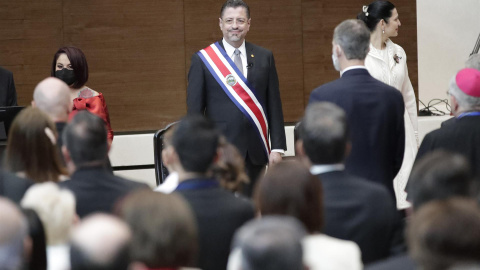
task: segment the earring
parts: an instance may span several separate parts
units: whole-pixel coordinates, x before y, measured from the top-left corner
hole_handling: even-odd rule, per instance
[[[385,34],[384,28],[383,30],[382,28],[382,33]]]

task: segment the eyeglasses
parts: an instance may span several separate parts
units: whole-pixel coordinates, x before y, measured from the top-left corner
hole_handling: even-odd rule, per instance
[[[247,24],[247,20],[243,18],[239,18],[235,20],[230,18],[228,18],[222,21],[227,25],[233,25],[236,20],[236,24],[241,26],[245,24],[246,22]]]

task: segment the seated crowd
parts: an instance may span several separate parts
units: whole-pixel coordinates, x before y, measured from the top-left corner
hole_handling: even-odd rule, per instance
[[[393,166],[398,170],[400,163],[380,168],[375,167],[376,159],[385,159],[382,153],[372,159],[373,151],[381,146],[372,144],[362,150],[362,140],[358,140],[359,125],[350,120],[357,112],[346,110],[325,91],[319,88],[296,129],[295,156],[270,166],[258,179],[252,198],[242,194],[243,186],[249,183],[242,157],[206,117],[195,115],[185,117],[167,131],[161,151],[163,163],[171,173],[164,183],[153,190],[145,184],[113,175],[108,159],[110,144],[107,127],[103,119],[85,110],[79,111],[69,120],[72,105],[68,85],[56,78],[48,78],[38,84],[34,91],[32,106],[21,111],[14,121],[10,130],[0,180],[0,269],[11,270],[27,269],[44,270],[141,270],[156,269],[255,270],[286,269],[290,270],[421,269],[429,270],[480,269],[480,209],[478,205],[478,184],[480,132],[478,124],[480,105],[480,58],[475,56],[452,78],[449,89],[455,118],[426,136],[422,143],[407,186],[408,200],[411,206],[406,212],[397,210],[391,184],[367,176],[382,178]],[[348,20],[335,29],[334,40],[343,54],[340,58],[344,68],[351,61],[344,43],[368,30],[355,20]],[[385,147],[405,139],[398,134],[390,141],[377,137]],[[400,119],[393,128],[402,127],[403,108],[399,108]],[[393,107],[401,96],[392,92]],[[366,55],[361,54],[355,63],[362,63]],[[396,113],[390,108],[385,108],[385,113]],[[400,146],[395,151],[404,152]],[[377,164],[387,164],[387,159]]]

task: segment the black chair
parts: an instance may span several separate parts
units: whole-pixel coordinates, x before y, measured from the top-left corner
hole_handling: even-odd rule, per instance
[[[169,174],[168,170],[164,165],[162,161],[162,151],[164,146],[163,141],[164,135],[170,128],[174,126],[177,122],[175,122],[168,124],[165,128],[158,130],[154,135],[154,158],[155,170],[156,182],[157,186],[164,182],[166,178]]]

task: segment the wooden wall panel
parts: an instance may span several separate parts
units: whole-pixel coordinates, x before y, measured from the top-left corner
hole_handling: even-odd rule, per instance
[[[87,56],[90,73],[88,86],[104,94],[109,109],[112,128],[116,131],[147,130],[158,129],[177,119],[186,112],[184,42],[183,5],[182,1],[167,1],[145,0],[141,1],[119,0],[91,1],[79,0],[64,0],[64,44],[79,46]]]
[[[62,39],[62,28],[61,1],[54,0],[36,1],[23,1],[0,1],[0,65],[8,69],[13,72],[17,93],[18,103],[22,105],[30,104],[35,86],[38,82],[50,74],[50,67],[53,53],[61,43]]]
[[[53,54],[61,45],[76,45],[86,53],[90,70],[90,78],[87,85],[105,94],[114,131],[131,131],[154,130],[180,118],[186,111],[186,87],[191,55],[198,50],[223,37],[217,23],[223,0],[171,0],[167,1],[149,0],[102,0],[48,0],[38,1],[16,0],[0,0],[0,65],[14,72],[15,79],[20,105],[27,105],[31,102],[34,85],[49,75]],[[247,37],[248,41],[272,50],[275,56],[286,122],[295,122],[302,115],[310,93],[317,86],[337,78],[339,74],[334,70],[331,59],[331,41],[334,27],[344,19],[354,18],[361,9],[362,3],[352,0],[332,2],[317,0],[248,0],[251,10],[252,24]],[[416,90],[417,84],[416,2],[407,0],[396,0],[402,24],[399,37],[393,40],[404,48],[408,56],[409,75]]]

